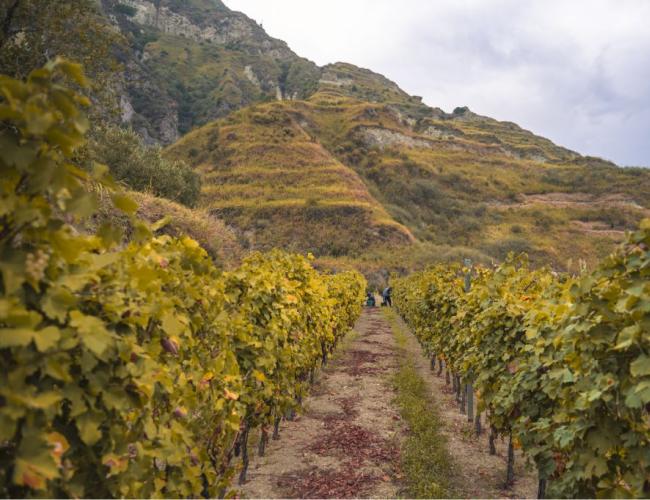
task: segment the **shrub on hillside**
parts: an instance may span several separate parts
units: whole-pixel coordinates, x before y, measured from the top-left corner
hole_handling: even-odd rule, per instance
[[[139,191],[148,192],[183,204],[192,207],[196,206],[200,192],[200,176],[182,161],[173,161],[163,158],[160,147],[144,145],[141,140],[134,131],[115,127],[105,127],[97,130],[86,148],[84,153],[88,160],[107,165],[111,173],[116,180],[123,182],[133,189]]]

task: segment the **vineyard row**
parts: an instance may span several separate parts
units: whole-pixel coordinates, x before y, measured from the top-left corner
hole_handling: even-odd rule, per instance
[[[248,442],[253,429],[260,436],[259,449],[262,454],[270,433],[277,433],[280,420],[298,407],[319,367],[359,316],[366,284],[363,276],[353,272],[331,275],[319,274],[305,257],[277,252],[253,255],[234,271],[220,271],[195,240],[155,234],[165,222],[149,227],[135,217],[136,205],[106,176],[106,168],[98,165],[91,174],[75,166],[75,152],[83,143],[88,124],[79,109],[90,102],[62,82],[73,80],[79,87],[86,84],[80,67],[60,59],[33,73],[26,82],[0,77],[0,466],[0,497],[213,497],[226,495],[237,469],[243,480],[248,462]],[[95,212],[97,193],[112,197],[115,206],[129,216],[135,229],[128,242],[116,228],[107,224],[90,233],[77,228]],[[234,465],[237,453],[242,457],[243,467]]]
[[[492,435],[508,436],[513,447],[520,447],[526,457],[536,465],[540,479],[540,494],[552,497],[649,497],[650,489],[650,220],[645,221],[614,254],[603,260],[595,270],[577,277],[556,274],[547,269],[530,269],[525,256],[512,257],[496,268],[471,269],[442,264],[394,282],[394,304],[437,367],[449,369],[456,387],[471,385],[477,396],[477,410],[487,415]]]

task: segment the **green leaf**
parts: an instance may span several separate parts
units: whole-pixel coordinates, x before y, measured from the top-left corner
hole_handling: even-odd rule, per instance
[[[631,346],[638,338],[641,332],[641,327],[637,324],[622,329],[619,333],[617,337],[617,343],[614,349],[621,350]]]
[[[634,388],[628,390],[625,400],[626,406],[637,409],[643,407],[643,402],[638,394],[635,393]]]
[[[46,489],[47,481],[59,477],[59,471],[55,460],[52,455],[51,447],[47,441],[41,434],[38,429],[30,428],[25,428],[23,431],[23,437],[20,443],[15,463],[13,479],[15,484],[26,486],[35,490],[42,490]]]
[[[84,73],[82,64],[74,63],[64,59],[57,59],[56,64],[67,76],[71,78],[79,85],[83,87],[87,87],[89,83]]]
[[[137,211],[138,205],[134,200],[127,195],[121,193],[117,193],[112,196],[113,202],[116,208],[127,214],[132,215]]]
[[[643,404],[647,404],[650,400],[650,380],[646,380],[634,386],[634,391],[640,399]]]
[[[22,262],[10,262],[3,257],[3,261],[0,264],[0,270],[5,288],[5,293],[12,294],[19,290],[25,281],[25,275]]]
[[[100,419],[92,413],[86,413],[76,418],[76,424],[81,438],[84,443],[90,446],[94,445],[98,441],[102,438],[102,433],[100,430]]]
[[[34,330],[21,328],[13,329],[8,329],[0,329],[0,348],[22,346],[26,346],[33,340]]]
[[[166,333],[167,333],[171,336],[177,336],[181,334],[186,331],[187,327],[179,318],[172,313],[168,312],[163,316],[162,321],[162,326]]]
[[[41,352],[44,352],[54,346],[61,337],[60,330],[54,326],[50,326],[45,328],[41,330],[35,331],[33,337],[38,350]]]
[[[592,477],[594,476],[599,477],[607,473],[608,467],[607,460],[602,457],[594,456],[587,459],[585,466],[585,475],[588,477]]]
[[[630,372],[632,376],[636,377],[640,377],[650,375],[650,356],[642,354],[634,360],[630,365]]]
[[[166,216],[157,221],[151,225],[151,230],[155,232],[170,224],[173,220],[171,216],[167,215]]]
[[[4,414],[5,413],[0,413],[0,441],[8,441],[12,439],[16,430],[16,425],[17,423],[16,419]]]
[[[51,391],[49,392],[44,392],[34,396],[30,396],[27,400],[29,406],[33,408],[44,409],[48,409],[59,403],[62,399],[62,395],[57,392]]]
[[[99,318],[91,316],[87,316],[78,311],[73,311],[69,314],[71,319],[70,324],[79,331],[82,343],[92,352],[101,359],[104,354],[111,345],[115,335],[106,330],[104,323]]]
[[[48,289],[42,301],[42,310],[46,313],[49,318],[57,320],[62,323],[67,319],[68,310],[77,303],[77,298],[68,290],[62,287],[53,287]]]

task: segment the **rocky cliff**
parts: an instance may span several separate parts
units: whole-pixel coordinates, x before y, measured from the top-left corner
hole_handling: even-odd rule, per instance
[[[120,102],[123,120],[131,125],[149,142],[171,143],[191,129],[252,103],[278,99],[294,99],[307,97],[316,90],[322,71],[313,63],[296,55],[284,42],[268,36],[258,24],[243,14],[232,11],[218,0],[102,0],[102,7],[108,20],[118,28],[125,37],[127,45],[119,55],[123,67],[124,87]]]

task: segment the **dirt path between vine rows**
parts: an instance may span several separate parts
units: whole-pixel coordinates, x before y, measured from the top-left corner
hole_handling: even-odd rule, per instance
[[[455,496],[462,498],[537,498],[537,480],[519,451],[515,451],[514,483],[505,488],[508,443],[501,438],[495,441],[496,455],[489,455],[489,433],[486,428],[486,416],[482,415],[482,432],[478,437],[475,433],[475,424],[469,422],[466,414],[460,412],[451,384],[447,385],[444,372],[438,375],[438,366],[432,373],[429,360],[425,356],[415,337],[409,332],[405,323],[396,314],[398,327],[409,333],[406,348],[421,377],[426,381],[431,394],[436,403],[436,410],[444,425],[441,430],[442,434],[446,439],[448,449],[452,457],[454,474],[450,479],[450,488]]]
[[[485,440],[472,438],[443,381],[432,374],[415,338],[409,334],[405,349],[398,349],[391,325],[380,308],[365,309],[354,330],[318,378],[301,414],[291,421],[282,421],[279,440],[270,440],[264,457],[252,456],[247,482],[238,487],[240,496],[250,498],[395,498],[403,495],[405,478],[400,468],[400,444],[409,430],[401,420],[391,379],[405,358],[416,365],[420,374],[426,381],[444,425],[443,433],[453,460],[454,477],[450,478],[450,494],[462,497],[496,498],[513,497],[533,497],[535,493],[533,482],[523,471],[520,459],[517,468],[517,481],[512,489],[503,489],[501,475],[505,473],[504,446],[500,444],[497,456],[488,456]],[[251,451],[254,456],[258,448],[251,443]],[[407,328],[399,321],[399,328]]]
[[[355,328],[352,337],[323,371],[306,403],[304,412],[293,421],[283,422],[279,440],[271,441],[264,457],[257,457],[251,464],[247,481],[241,488],[241,495],[251,498],[343,498],[360,497],[389,498],[398,496],[399,436],[401,432],[398,412],[391,402],[395,396],[388,377],[399,367],[391,326],[385,321],[379,308],[364,311]]]

